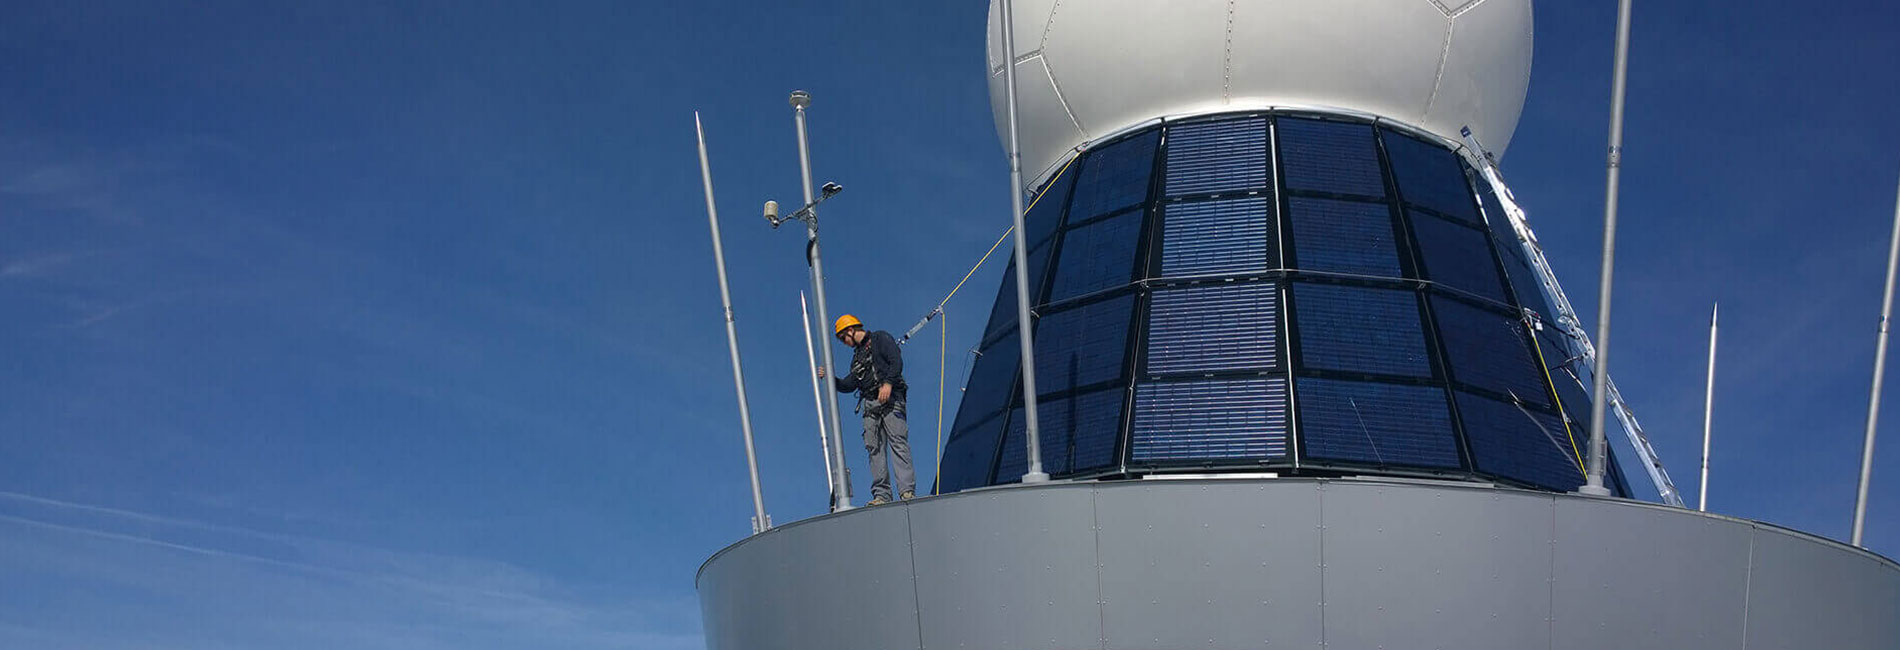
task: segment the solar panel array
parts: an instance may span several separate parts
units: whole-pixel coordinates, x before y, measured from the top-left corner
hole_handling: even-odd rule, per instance
[[[1257,111],[1164,122],[1093,146],[1034,196],[1027,222],[1043,469],[1056,477],[1106,477],[1161,472],[1248,469],[1440,476],[1567,491],[1582,483],[1573,442],[1586,425],[1587,397],[1564,367],[1573,347],[1549,326],[1547,300],[1491,188],[1446,144],[1387,124],[1313,112]],[[1013,275],[1004,277],[944,453],[940,486],[944,492],[1015,481],[1027,470]]]

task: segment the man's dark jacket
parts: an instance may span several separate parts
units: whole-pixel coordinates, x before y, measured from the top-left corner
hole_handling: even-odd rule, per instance
[[[899,346],[895,340],[887,331],[871,331],[863,342],[855,347],[849,374],[834,377],[836,388],[839,392],[857,392],[862,400],[875,403],[879,386],[884,383],[892,384],[891,403],[896,404],[904,403],[907,392],[907,385],[902,377],[903,363]]]

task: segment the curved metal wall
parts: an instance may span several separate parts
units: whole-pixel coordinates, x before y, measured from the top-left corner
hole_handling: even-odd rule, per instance
[[[1609,648],[1892,649],[1900,645],[1900,565],[1869,552],[1764,524],[1630,501],[1448,484],[1397,483],[1375,479],[1221,479],[1059,483],[974,491],[824,516],[774,529],[726,548],[701,567],[698,582],[709,649],[1038,648],[1540,648],[1590,650]]]
[[[1579,450],[1589,407],[1566,364],[1577,355],[1553,327],[1541,327],[1551,313],[1491,187],[1440,140],[1385,123],[1321,113],[1257,111],[1172,120],[1104,142],[1069,163],[1034,196],[1026,219],[1044,466],[1057,478],[1187,470],[1258,469],[1468,477],[1567,492],[1584,482]],[[1013,482],[1025,471],[1013,265],[1000,289],[945,451],[940,491]],[[1617,470],[1611,479],[1619,494],[1627,494]]]

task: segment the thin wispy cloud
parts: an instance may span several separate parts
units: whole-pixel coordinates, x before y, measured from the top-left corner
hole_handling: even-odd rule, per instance
[[[0,606],[0,647],[195,647],[244,646],[266,642],[273,647],[445,648],[455,647],[692,648],[700,646],[691,600],[617,596],[597,585],[573,585],[510,565],[482,559],[396,551],[302,535],[281,533],[9,492],[0,493],[0,571],[31,579],[43,575],[68,586],[111,585],[83,597],[99,620],[35,620],[29,612]],[[96,637],[91,629],[117,616],[151,617],[169,610],[183,616],[215,616],[250,622],[214,632],[154,626],[138,643]],[[240,550],[261,542],[280,551],[270,554]],[[124,594],[151,594],[160,598],[121,600]]]

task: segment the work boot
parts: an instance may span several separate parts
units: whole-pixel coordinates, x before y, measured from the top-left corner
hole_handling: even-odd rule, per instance
[[[915,498],[914,491],[906,490],[901,493],[900,499],[907,501]]]
[[[875,506],[889,503],[891,501],[886,497],[880,496],[876,496],[865,505],[870,506]]]

